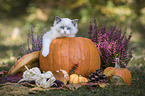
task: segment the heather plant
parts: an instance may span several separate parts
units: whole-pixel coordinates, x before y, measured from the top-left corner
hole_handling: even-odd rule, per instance
[[[28,36],[27,36],[27,46],[28,46],[27,50],[25,51],[24,47],[21,47],[22,50],[24,54],[30,53],[35,51],[40,51],[42,46],[42,34],[40,34],[40,36],[37,34],[37,38],[35,38],[35,36],[34,37],[33,26],[31,25],[31,32],[30,35],[28,34]],[[46,28],[44,28],[44,32],[46,32]],[[30,41],[31,41],[31,44],[30,44]],[[30,39],[31,39],[31,40]]]
[[[129,48],[129,43],[132,36],[132,34],[131,34],[127,37],[126,38],[126,33],[122,34],[122,33],[119,27],[117,27],[117,24],[109,28],[108,29],[106,25],[97,26],[96,21],[94,18],[94,24],[90,23],[89,30],[88,35],[89,33],[89,38],[93,41],[99,51],[101,58],[101,64],[102,62],[101,67],[104,68],[105,68],[109,66],[114,66],[115,64],[115,59],[116,57],[120,59],[120,66],[124,68],[128,63],[132,57],[132,49]]]

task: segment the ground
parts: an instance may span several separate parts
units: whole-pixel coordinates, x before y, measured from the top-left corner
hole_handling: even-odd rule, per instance
[[[44,91],[44,90],[34,91],[30,90],[32,89],[31,87],[27,87],[20,84],[14,83],[8,83],[1,85],[0,86],[1,90],[0,91],[0,96],[13,96],[11,95],[17,96],[21,95],[38,96],[72,96],[94,96],[98,95],[103,96],[144,96],[145,92],[144,90],[145,88],[145,82],[144,84],[145,76],[145,65],[144,61],[145,61],[143,57],[138,57],[140,58],[133,58],[130,62],[128,66],[128,68],[131,72],[132,76],[132,82],[131,86],[127,86],[121,85],[123,86],[116,85],[112,85],[104,87],[106,88],[95,87],[91,89],[86,86],[84,86],[80,88],[79,89],[74,91],[68,90],[59,89],[55,90]],[[11,67],[5,67],[1,68],[1,72],[3,70],[7,70]],[[9,65],[12,66],[11,62]]]

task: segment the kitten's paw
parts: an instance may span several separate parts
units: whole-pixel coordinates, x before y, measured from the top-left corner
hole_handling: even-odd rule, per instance
[[[42,53],[42,54],[45,58],[49,53],[49,50],[45,51],[47,50],[43,50]]]

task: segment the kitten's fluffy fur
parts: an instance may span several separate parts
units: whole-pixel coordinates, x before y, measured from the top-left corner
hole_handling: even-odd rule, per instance
[[[49,48],[51,43],[53,39],[55,39],[59,37],[74,37],[77,32],[78,32],[77,23],[78,19],[70,20],[72,19],[66,18],[59,18],[57,15],[55,19],[55,20],[53,25],[55,26],[51,27],[50,31],[45,33],[43,37],[43,47],[42,54],[45,58],[49,53]]]

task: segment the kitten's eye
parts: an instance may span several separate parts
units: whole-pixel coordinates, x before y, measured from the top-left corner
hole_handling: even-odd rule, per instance
[[[62,29],[64,29],[64,26],[59,27]]]
[[[68,26],[67,30],[71,30],[70,26],[69,28]]]

